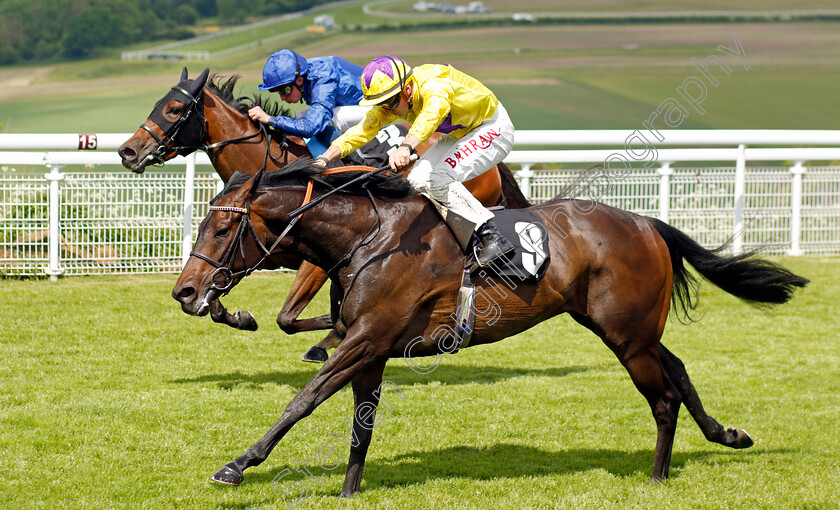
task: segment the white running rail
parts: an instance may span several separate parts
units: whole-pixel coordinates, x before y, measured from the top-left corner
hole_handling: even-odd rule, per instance
[[[505,161],[520,168],[515,172],[523,193],[536,204],[551,198],[563,188],[577,198],[589,198],[668,221],[694,237],[705,246],[716,246],[731,238],[734,254],[770,243],[772,253],[840,256],[840,130],[662,130],[657,132],[617,130],[517,131],[515,148]],[[122,168],[116,150],[131,133],[59,134],[0,134],[0,273],[27,275],[91,274],[178,271],[191,250],[195,225],[220,184],[204,152],[173,160],[161,169],[151,169],[139,177]]]

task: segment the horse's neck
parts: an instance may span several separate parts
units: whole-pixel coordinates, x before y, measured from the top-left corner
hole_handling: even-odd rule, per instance
[[[301,139],[290,139],[288,148],[284,150],[275,141],[271,141],[271,154],[278,161],[266,157],[266,147],[265,134],[258,134],[254,138],[240,142],[209,150],[208,155],[212,164],[223,181],[227,182],[236,171],[242,171],[253,175],[262,168],[265,161],[267,171],[275,170],[303,155],[309,155]],[[208,122],[208,145],[258,133],[259,128],[246,117],[205,88],[204,114]]]
[[[376,199],[376,211],[367,196],[336,194],[331,196],[302,215],[299,226],[296,230],[294,246],[301,256],[327,270],[341,262],[361,244],[365,244],[365,250],[386,250],[385,245],[392,243],[397,244],[404,233],[393,228],[397,223],[414,226],[421,214],[430,212],[424,210],[430,204],[422,197],[408,197],[401,199]],[[304,192],[300,191],[294,194],[292,208],[298,207],[303,200]],[[439,216],[434,217],[437,213],[433,212],[430,218],[432,222],[441,220]],[[393,218],[403,218],[406,222],[394,222]],[[361,250],[354,257],[363,256]]]

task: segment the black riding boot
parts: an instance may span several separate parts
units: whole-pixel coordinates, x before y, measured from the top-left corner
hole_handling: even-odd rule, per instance
[[[480,266],[486,266],[498,258],[513,252],[516,247],[502,235],[492,220],[487,220],[476,232],[478,239],[478,245],[476,248],[476,255],[477,261]]]

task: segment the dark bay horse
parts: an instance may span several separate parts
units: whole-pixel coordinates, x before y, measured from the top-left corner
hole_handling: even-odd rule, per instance
[[[267,103],[259,95],[247,101],[235,98],[233,92],[239,76],[234,76],[223,81],[210,76],[207,69],[194,79],[189,79],[185,68],[177,85],[157,103],[149,117],[137,132],[118,149],[123,165],[136,173],[142,173],[149,164],[166,161],[178,155],[186,155],[198,149],[205,150],[222,181],[227,183],[236,170],[254,174],[259,170],[274,171],[302,156],[311,156],[303,139],[268,130],[250,120],[246,113],[251,106],[260,105],[271,115],[288,115],[288,111],[272,102]],[[293,256],[282,256],[265,267],[298,269],[297,275],[277,319],[277,323],[284,332],[291,334],[298,332],[331,328],[332,321],[329,315],[301,320],[296,319],[328,278],[320,268]],[[521,208],[530,205],[521,192],[507,165],[501,165],[464,184],[486,206],[496,205],[501,197],[508,208]],[[212,320],[241,329],[256,329],[257,323],[246,310],[231,315],[216,298],[210,303]],[[337,337],[331,334],[306,354],[313,362],[326,360],[326,349],[335,345]],[[421,154],[434,142],[436,136],[417,148]]]
[[[411,194],[403,178],[378,176],[353,192],[332,194],[303,214],[285,238],[280,235],[290,223],[290,213],[303,203],[306,181],[316,177],[315,193],[321,195],[351,175],[319,176],[306,160],[299,160],[278,172],[232,180],[201,224],[194,251],[171,293],[187,314],[207,314],[207,303],[274,249],[294,253],[327,270],[340,301],[334,329],[343,339],[336,351],[290,403],[270,431],[243,454],[212,475],[214,481],[235,486],[244,480],[244,469],[261,464],[291,427],[346,384],[352,384],[355,406],[349,462],[341,496],[350,496],[359,490],[367,450],[370,444],[384,367],[389,358],[431,356],[454,351],[452,320],[463,270],[464,254],[434,207],[426,199]],[[746,256],[724,257],[705,249],[678,230],[658,220],[602,205],[583,202],[587,214],[581,214],[571,200],[555,200],[529,209],[545,220],[549,238],[550,263],[540,283],[508,282],[479,272],[475,288],[493,313],[478,312],[471,346],[494,342],[516,334],[563,312],[597,335],[612,350],[650,406],[657,428],[652,479],[667,478],[679,409],[683,403],[708,440],[734,449],[752,446],[752,438],[741,429],[725,429],[705,411],[681,361],[659,342],[672,304],[686,313],[695,306],[691,298],[697,283],[683,262],[691,264],[701,275],[728,292],[750,302],[772,304],[788,302],[796,287],[804,287],[808,281],[771,262]]]

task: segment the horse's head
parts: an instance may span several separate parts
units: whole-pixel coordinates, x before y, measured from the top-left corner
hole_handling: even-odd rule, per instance
[[[187,69],[184,67],[179,83],[157,102],[149,117],[136,133],[120,147],[118,151],[122,159],[122,165],[138,174],[143,173],[147,165],[166,161],[178,155],[186,155],[201,147],[206,133],[206,123],[203,110],[204,87],[207,81],[209,69],[205,69],[197,78],[190,80],[187,76]]]
[[[335,260],[347,258],[343,249],[358,245],[368,236],[375,236],[381,229],[381,219],[374,198],[404,198],[413,194],[411,186],[401,175],[365,167],[348,167],[326,171],[312,163],[312,158],[300,158],[276,172],[258,172],[254,177],[239,171],[230,179],[222,193],[213,200],[207,216],[201,223],[193,251],[172,292],[173,297],[180,302],[185,313],[204,316],[209,310],[209,302],[228,292],[242,278],[259,268],[293,267],[286,261],[306,258],[311,262],[335,265]],[[348,211],[364,217],[360,225],[346,222]],[[313,198],[313,192],[321,194]],[[306,211],[306,219],[300,221]]]
[[[241,173],[232,178],[227,187],[211,204],[209,213],[201,223],[193,251],[172,292],[172,296],[181,303],[183,311],[188,314],[203,316],[209,312],[211,301],[230,291],[241,279],[262,266],[276,247],[276,243],[268,244],[270,233],[266,225],[266,218],[277,216],[276,204],[265,205],[257,203],[257,198],[265,193],[257,193],[262,173],[252,177]],[[269,263],[269,267],[275,267],[279,265],[276,260]]]

